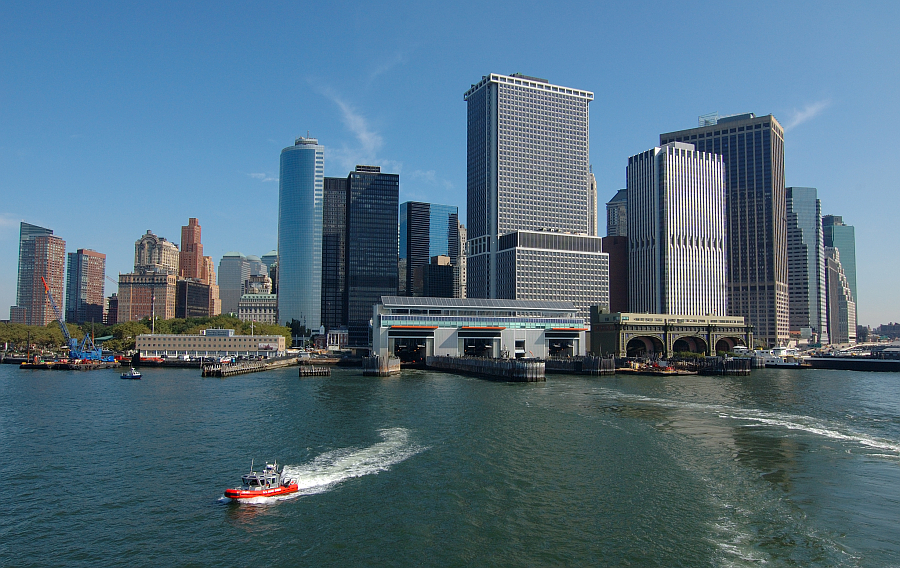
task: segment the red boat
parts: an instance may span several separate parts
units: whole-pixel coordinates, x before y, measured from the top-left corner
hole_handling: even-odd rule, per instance
[[[273,497],[293,493],[299,490],[297,482],[289,478],[283,476],[283,471],[277,470],[277,462],[272,464],[266,464],[264,471],[260,472],[253,471],[253,462],[251,461],[251,472],[242,476],[242,486],[225,490],[224,496],[234,500],[249,499],[260,497]]]

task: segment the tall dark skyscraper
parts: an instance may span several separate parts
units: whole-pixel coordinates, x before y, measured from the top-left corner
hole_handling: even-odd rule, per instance
[[[324,184],[322,244],[322,290],[321,294],[322,306],[321,310],[323,323],[328,330],[347,326],[345,299],[346,280],[345,276],[346,262],[347,210],[348,178],[331,178],[325,177]]]
[[[329,329],[347,326],[350,347],[365,347],[370,345],[369,328],[373,307],[383,296],[398,295],[398,224],[399,178],[397,174],[383,174],[377,166],[358,165],[346,178],[324,178],[323,240],[321,300],[324,324]]]
[[[349,339],[350,346],[370,346],[369,325],[373,311],[373,305],[379,302],[382,296],[398,295],[398,229],[399,175],[382,173],[378,166],[357,166],[355,171],[348,175],[346,258],[346,298]]]
[[[103,322],[104,301],[105,265],[106,255],[87,249],[78,249],[76,253],[68,253],[67,283],[66,288],[66,321],[72,323]]]
[[[411,296],[424,294],[424,290],[414,290],[415,271],[427,265],[432,257],[441,255],[449,257],[452,263],[457,262],[459,257],[459,237],[458,208],[454,206],[415,202],[405,202],[400,205],[399,224],[400,228],[399,239],[399,250],[400,294]]]
[[[750,113],[728,117],[708,116],[701,117],[699,128],[660,134],[660,144],[683,142],[694,144],[698,151],[723,155],[726,174],[727,254],[728,315],[743,316],[754,328],[755,336],[771,345],[787,342],[789,338],[789,316],[786,207],[784,177],[784,130],[772,115],[758,117]]]

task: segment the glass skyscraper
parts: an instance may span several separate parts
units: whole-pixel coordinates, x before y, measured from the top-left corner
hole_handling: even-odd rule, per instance
[[[415,202],[405,202],[400,204],[399,225],[399,249],[400,295],[415,296],[413,283],[415,270],[429,264],[430,258],[441,255],[450,257],[450,262],[455,266],[459,257],[459,237],[458,208],[454,206]]]
[[[855,338],[856,320],[856,306],[858,306],[855,249],[855,227],[843,223],[842,216],[826,215],[822,217],[824,247],[833,247],[839,251],[839,261],[851,293],[854,304],[853,320],[851,324]]]
[[[789,315],[786,212],[784,176],[784,130],[772,115],[757,117],[752,113],[724,117],[701,117],[699,127],[660,135],[660,144],[683,142],[694,144],[698,151],[719,154],[724,158],[726,177],[728,315],[741,316],[754,327],[754,335],[770,345],[783,344],[789,340]]]
[[[78,249],[76,253],[68,253],[65,320],[70,323],[103,322],[104,302],[105,268],[106,255],[89,249]]]
[[[821,205],[815,188],[789,187],[786,191],[787,223],[788,273],[790,310],[790,331],[794,334],[799,334],[800,339],[824,344],[829,342],[826,307],[825,263],[821,214]]]
[[[346,311],[350,346],[370,346],[369,325],[373,312],[373,305],[379,303],[382,296],[396,296],[398,289],[398,229],[399,175],[382,173],[378,166],[358,166],[348,177],[346,212],[347,216],[346,251]]]
[[[324,168],[324,147],[319,145],[315,138],[296,138],[295,145],[282,149],[280,163],[278,231],[278,301],[278,323],[288,323],[295,319],[311,330],[317,330],[321,324],[322,248],[322,231]]]
[[[347,326],[345,298],[346,286],[345,272],[346,268],[347,208],[348,178],[337,178],[325,177],[324,182],[323,219],[322,236],[323,240],[322,257],[322,274],[321,309],[323,323],[328,331]]]

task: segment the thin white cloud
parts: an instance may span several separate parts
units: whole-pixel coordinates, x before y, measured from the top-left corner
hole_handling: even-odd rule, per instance
[[[263,182],[278,181],[278,178],[269,176],[263,173],[248,173],[247,175],[252,178]]]
[[[429,170],[425,171],[421,170],[414,170],[409,175],[409,179],[415,182],[419,182],[431,186],[439,187],[444,190],[452,190],[454,186],[450,181],[442,178],[439,178],[434,170]]]
[[[0,229],[5,229],[14,228],[18,229],[20,225],[20,219],[10,217],[6,215],[2,215],[0,218]]]
[[[373,65],[369,73],[369,82],[370,84],[379,76],[389,71],[393,68],[399,65],[405,64],[408,60],[405,54],[401,52],[396,52],[394,55]]]
[[[827,99],[806,105],[802,110],[797,110],[795,109],[785,125],[785,130],[789,130],[805,122],[807,122],[815,118],[831,105],[831,99]]]

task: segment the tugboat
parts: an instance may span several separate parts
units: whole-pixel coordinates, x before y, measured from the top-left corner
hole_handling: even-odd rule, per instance
[[[129,372],[120,374],[120,379],[142,379],[142,374],[134,368],[132,367]]]
[[[283,471],[278,471],[277,462],[271,464],[267,463],[263,472],[257,472],[253,470],[253,461],[251,461],[251,472],[242,476],[242,486],[225,490],[224,496],[234,500],[249,499],[257,497],[271,497],[293,493],[299,491],[298,482],[283,476]]]

